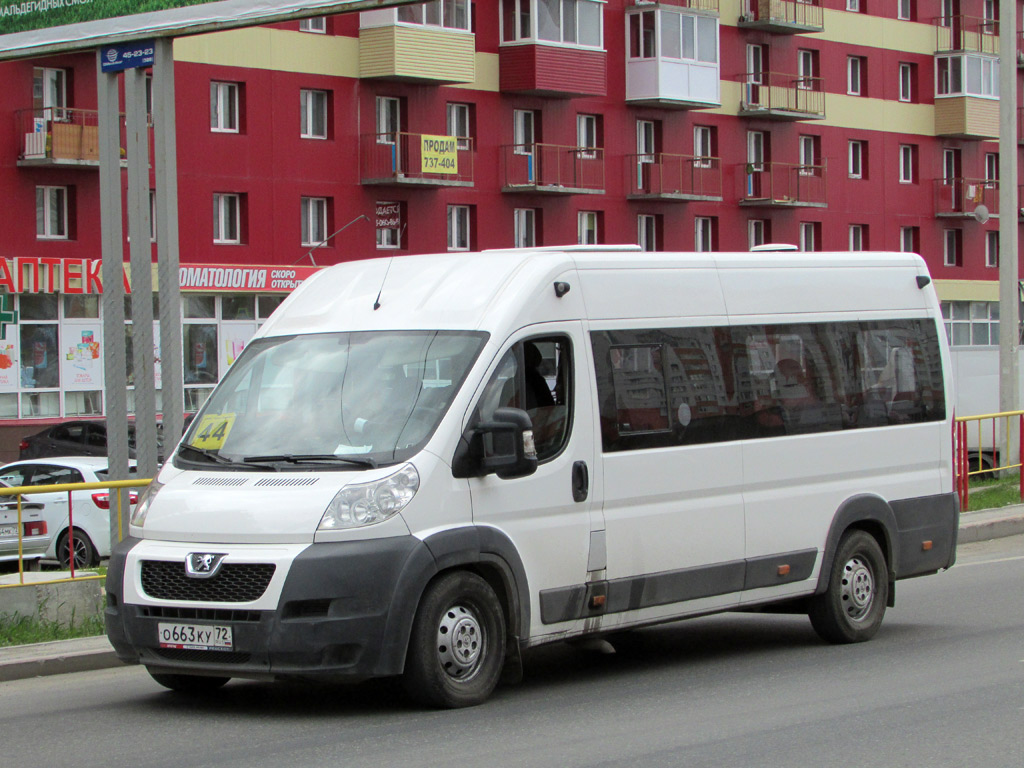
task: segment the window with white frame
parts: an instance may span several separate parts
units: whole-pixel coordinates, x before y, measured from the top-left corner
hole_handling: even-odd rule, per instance
[[[217,82],[215,81],[210,83],[210,124],[211,132],[224,132],[235,133],[239,132],[239,93],[240,87],[238,83]]]
[[[715,222],[714,217],[695,217],[694,238],[694,250],[698,252],[710,252],[715,250],[714,238],[715,226]]]
[[[998,4],[997,0],[984,0],[983,5],[983,17],[982,32],[985,34],[995,35],[999,33],[997,22],[998,20]]]
[[[936,57],[936,96],[943,97],[971,95],[997,99],[999,95],[999,61],[997,56],[971,53],[958,53]]]
[[[513,131],[514,153],[519,154],[532,154],[534,150],[536,113],[532,110],[517,110],[513,114]]]
[[[43,67],[33,67],[33,103],[34,117],[43,118],[50,120],[65,120],[64,109],[67,105],[67,72],[63,69]]]
[[[864,57],[853,56],[847,57],[847,67],[848,79],[847,94],[860,96],[863,95]]]
[[[912,145],[903,144],[899,146],[899,182],[906,184],[914,183],[915,179],[915,168],[914,157],[916,153],[916,147]]]
[[[701,168],[707,168],[711,167],[714,154],[714,128],[710,126],[702,126],[698,125],[694,127],[694,148],[695,166]]]
[[[658,230],[658,215],[640,214],[637,218],[637,241],[642,251],[659,251],[657,234]]]
[[[954,13],[954,0],[940,0],[940,25],[946,27],[951,27]]]
[[[799,171],[800,175],[810,176],[815,174],[819,164],[820,146],[820,137],[808,135],[801,135],[799,138]]]
[[[987,268],[998,268],[999,264],[999,230],[990,230],[985,232],[985,250],[986,258],[985,263]]]
[[[904,102],[913,102],[914,65],[909,63],[899,63],[899,101]]]
[[[452,29],[468,31],[471,29],[471,0],[430,0],[428,2],[400,6],[397,10],[397,20],[402,23],[436,26]]]
[[[943,231],[943,260],[944,266],[951,267],[957,267],[962,265],[961,256],[961,231],[958,229],[948,229]]]
[[[898,0],[897,5],[897,15],[899,20],[912,20],[913,16],[914,8],[913,9],[914,0]]]
[[[867,249],[867,226],[860,224],[854,224],[849,226],[848,234],[849,248],[850,251],[862,251]]]
[[[999,303],[982,301],[943,301],[940,305],[948,340],[951,346],[997,345],[999,341]]]
[[[404,203],[392,201],[376,201],[376,248],[381,249],[397,249],[401,247],[402,224]]]
[[[578,214],[578,244],[590,245],[599,243],[599,217],[598,212],[590,211],[580,211]]]
[[[660,41],[660,57],[667,59],[697,61],[704,63],[718,63],[718,20],[712,17],[686,14],[663,6],[659,11],[661,28]],[[648,59],[657,55],[654,33],[654,11],[648,11],[641,14],[634,14],[629,17],[632,58],[644,58],[632,53],[635,49],[638,54],[646,51]],[[646,41],[642,38],[649,29]],[[632,40],[637,41],[641,45],[633,45]]]
[[[911,226],[906,227],[900,227],[900,249],[902,252],[915,253],[919,252],[919,227]]]
[[[501,0],[501,38],[503,42],[535,40],[587,47],[600,48],[603,44],[603,12],[604,3],[600,0]]]
[[[818,250],[819,246],[819,240],[818,231],[821,224],[817,222],[800,222],[800,251],[811,252]]]
[[[999,178],[999,153],[985,153],[985,180],[988,182],[996,182]]]
[[[537,212],[535,208],[514,209],[514,246],[518,248],[526,248],[537,246],[536,229],[536,224]]]
[[[759,219],[750,219],[748,222],[748,247],[751,248],[765,244],[768,240],[768,224],[767,220]]]
[[[376,140],[378,144],[394,144],[398,139],[401,128],[401,99],[393,97],[380,96],[376,98]]]
[[[320,16],[301,19],[299,23],[299,31],[306,32],[324,34],[326,33],[326,17]]]
[[[471,109],[469,104],[461,103],[447,103],[446,108],[446,115],[447,135],[457,137],[457,150],[466,151],[471,148]]]
[[[451,251],[462,251],[470,249],[470,206],[458,205],[448,205],[447,210],[447,248]]]
[[[38,186],[36,190],[36,229],[37,239],[46,239],[61,240],[68,239],[68,188],[55,186]]]
[[[300,134],[302,138],[327,139],[328,101],[328,92],[321,90],[313,90],[301,89],[300,94],[301,126]]]
[[[241,196],[232,193],[214,193],[213,198],[213,243],[218,244],[237,244],[241,243],[240,223]]]
[[[798,72],[797,87],[803,90],[813,90],[815,86],[815,79],[817,76],[817,60],[818,52],[813,50],[805,49],[798,50]]]
[[[865,150],[864,141],[852,140],[848,142],[848,174],[849,178],[860,179],[865,177],[864,168]]]
[[[852,12],[860,12],[861,8],[861,0],[846,0],[845,5],[846,10]]]
[[[586,159],[592,159],[596,157],[599,144],[599,116],[588,114],[577,114],[577,147],[581,150],[579,157]]]
[[[327,228],[328,202],[326,198],[314,197],[301,197],[301,245],[306,246],[316,246],[324,243],[327,236]]]

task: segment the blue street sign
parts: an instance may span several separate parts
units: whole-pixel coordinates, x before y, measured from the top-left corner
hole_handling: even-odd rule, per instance
[[[101,69],[104,73],[121,71],[131,68],[153,66],[154,60],[155,42],[151,39],[116,45],[107,45],[102,48]]]

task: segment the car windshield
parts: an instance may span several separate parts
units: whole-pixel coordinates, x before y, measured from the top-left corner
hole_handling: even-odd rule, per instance
[[[296,335],[255,340],[247,347],[194,420],[178,452],[176,462],[213,468],[245,467],[275,469],[286,467],[354,469],[400,462],[413,455],[433,433],[483,345],[487,334],[450,331],[395,331]]]

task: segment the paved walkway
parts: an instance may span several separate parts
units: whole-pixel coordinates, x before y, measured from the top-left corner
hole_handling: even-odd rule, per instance
[[[118,667],[121,663],[116,657],[105,636],[46,643],[0,648],[0,682],[40,676]],[[959,543],[966,543],[1010,536],[1024,533],[1024,504],[1003,508],[962,514],[959,535]]]

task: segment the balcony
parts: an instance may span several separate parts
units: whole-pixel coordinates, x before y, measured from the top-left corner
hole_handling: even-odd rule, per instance
[[[959,15],[956,16],[937,17],[932,20],[936,30],[936,52],[972,52],[999,55],[999,21],[975,17]]]
[[[721,201],[723,197],[720,159],[715,157],[679,155],[656,153],[627,155],[625,159],[625,170],[627,177],[627,199],[657,201]]]
[[[362,184],[431,187],[471,187],[474,183],[474,155],[472,139],[409,133],[382,133],[361,136],[360,167]]]
[[[529,42],[512,44],[503,44],[499,51],[499,87],[501,92],[569,98],[579,96],[605,96],[607,91],[607,53],[603,50]]]
[[[805,77],[781,73],[762,72],[743,75],[743,88],[739,116],[785,121],[825,119],[825,96],[822,77]]]
[[[934,190],[935,217],[940,218],[974,218],[980,220],[979,215],[988,218],[997,218],[999,214],[999,182],[995,180],[954,178],[950,179],[937,179],[933,182]],[[984,206],[983,211],[978,212],[979,206]]]
[[[605,190],[605,175],[604,150],[597,148],[543,144],[519,144],[501,146],[502,164],[503,192],[555,194],[565,195],[578,194],[603,194]]]
[[[750,163],[738,167],[737,179],[740,185],[739,202],[740,206],[779,208],[826,208],[826,168],[824,162],[820,165],[807,165],[773,162],[764,162],[758,164]]]
[[[743,0],[741,13],[738,23],[739,27],[780,34],[796,34],[808,32],[820,32],[824,31],[823,11],[819,0],[808,2],[785,0]]]
[[[16,133],[21,139],[21,148],[16,164],[25,167],[56,167],[99,168],[99,156],[98,111],[62,108],[46,108],[41,110],[26,109],[15,112]],[[124,123],[122,117],[120,143],[123,158],[125,150]]]
[[[944,137],[968,139],[997,139],[999,135],[999,100],[968,95],[948,97],[936,97],[934,110],[935,134]]]
[[[363,12],[359,37],[359,77],[411,82],[442,84],[447,83],[472,83],[476,77],[476,56],[475,35],[469,31],[422,24],[403,24],[394,22],[395,8],[381,11]],[[385,23],[376,24],[376,15],[383,15]]]

